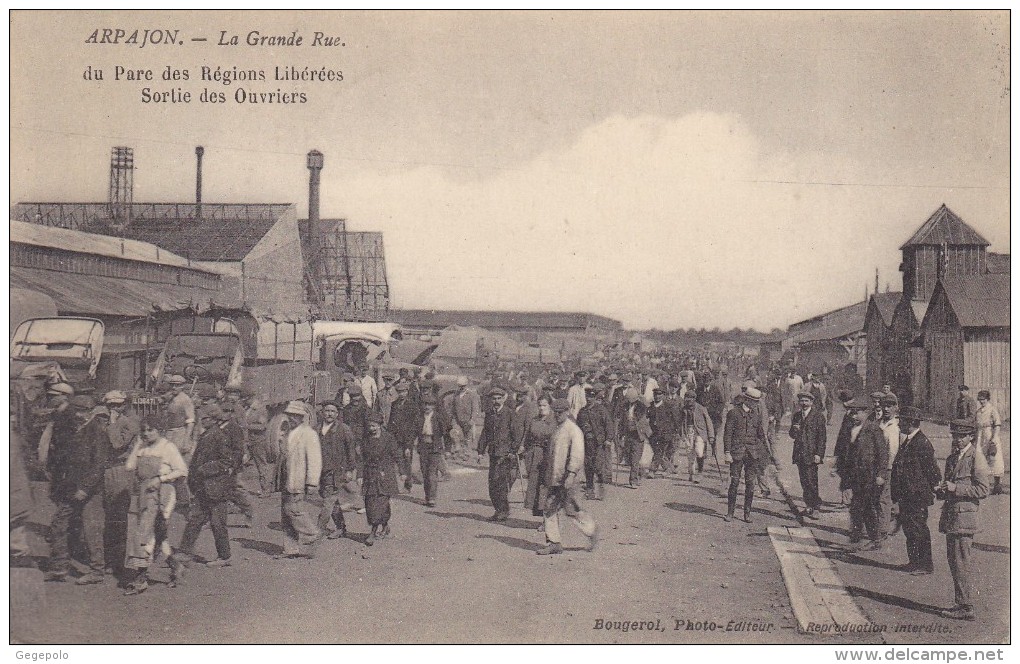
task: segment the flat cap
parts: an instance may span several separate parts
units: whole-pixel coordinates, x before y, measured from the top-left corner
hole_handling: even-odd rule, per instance
[[[409,383],[401,381],[396,384],[396,389],[398,393],[405,393],[409,391],[410,387]]]
[[[70,396],[74,395],[74,390],[71,385],[61,382],[55,383],[47,387],[47,394],[54,396],[62,395],[66,396]]]
[[[886,395],[886,393],[881,391],[875,391],[870,394],[870,398],[874,400],[879,400]]]
[[[568,399],[558,398],[554,399],[551,405],[552,409],[557,412],[561,412],[569,410],[570,406]]]
[[[120,390],[111,390],[104,395],[103,399],[103,403],[117,405],[125,403],[127,399],[126,393]]]
[[[847,410],[872,410],[873,405],[870,399],[866,399],[863,397],[857,397],[846,404]]]
[[[494,385],[490,388],[489,393],[491,395],[500,395],[507,396],[507,390],[503,386],[499,385]]]
[[[110,417],[110,412],[108,408],[102,405],[98,405],[93,407],[91,413],[94,416],[101,416]]]
[[[958,387],[959,392],[960,391],[969,391],[970,388],[966,385],[961,383]]]
[[[748,388],[744,395],[748,399],[755,401],[761,400],[762,396],[761,391],[755,388]]]
[[[899,413],[899,419],[902,421],[906,421],[919,422],[923,419],[921,411],[917,408],[912,406],[904,406]]]
[[[368,416],[368,422],[381,425],[384,423],[384,418],[382,414],[373,410]]]
[[[469,379],[465,376],[460,376],[457,380],[457,385],[461,387],[465,387],[469,385]]]
[[[898,406],[898,399],[895,394],[885,394],[880,400],[880,404],[884,406]]]
[[[854,399],[854,394],[848,390],[843,389],[838,391],[837,396],[838,400],[842,403],[848,402]]]
[[[172,385],[183,385],[187,383],[187,379],[183,376],[178,374],[174,374],[166,377],[166,383]]]
[[[86,410],[90,410],[95,407],[95,400],[91,397],[87,395],[76,395],[69,398],[69,403],[72,407]]]
[[[991,400],[991,395],[989,390],[980,390],[977,395],[977,399]]]
[[[797,394],[797,399],[808,399],[814,401],[816,396],[810,392],[803,391]]]

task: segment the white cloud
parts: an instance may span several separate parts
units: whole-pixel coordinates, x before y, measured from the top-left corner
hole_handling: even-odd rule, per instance
[[[859,299],[877,264],[897,289],[897,246],[925,218],[915,211],[918,192],[893,189],[781,183],[876,181],[883,176],[839,155],[793,154],[764,146],[737,115],[701,112],[674,119],[648,116],[612,117],[585,130],[567,150],[543,153],[527,164],[474,181],[453,180],[440,168],[425,167],[403,173],[363,174],[324,184],[324,208],[345,215],[354,228],[384,230],[390,282],[398,307],[584,310],[618,317],[631,327],[729,326],[771,328]],[[921,215],[927,215],[940,204],[939,193],[921,192]]]

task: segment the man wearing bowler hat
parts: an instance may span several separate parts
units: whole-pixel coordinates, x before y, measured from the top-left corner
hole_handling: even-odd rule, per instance
[[[891,476],[891,498],[899,507],[899,520],[906,539],[908,562],[903,570],[915,575],[924,575],[933,573],[931,534],[927,525],[928,509],[933,503],[934,490],[941,479],[932,444],[920,429],[921,414],[917,408],[906,406],[900,410],[899,419],[901,428],[906,434],[898,449],[893,465]]]
[[[818,467],[824,460],[827,434],[825,419],[820,409],[816,407],[814,394],[803,390],[797,396],[800,408],[793,416],[790,431],[790,435],[794,442],[792,460],[798,467],[805,506],[804,516],[813,520],[819,519],[816,513],[822,503],[819,493],[818,476]]]
[[[951,425],[953,449],[946,462],[944,479],[936,488],[936,496],[943,501],[938,531],[946,535],[947,556],[954,583],[955,606],[942,612],[945,617],[962,620],[975,620],[975,615],[972,598],[971,548],[974,536],[978,530],[978,517],[980,500],[988,496],[990,481],[990,470],[982,452],[974,443],[976,428],[973,420],[954,420]]]

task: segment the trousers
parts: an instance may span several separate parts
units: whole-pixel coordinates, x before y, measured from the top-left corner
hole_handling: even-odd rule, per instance
[[[320,496],[322,500],[318,515],[317,524],[320,532],[327,532],[331,531],[330,521],[332,520],[337,530],[346,533],[346,525],[341,502],[341,488],[344,478],[337,478],[333,471],[324,474],[320,483]]]
[[[426,503],[437,501],[438,495],[440,471],[443,465],[444,455],[442,452],[427,452],[419,455],[419,465],[422,476]]]
[[[756,479],[760,471],[761,460],[746,456],[742,459],[730,462],[730,482],[727,495],[727,504],[728,514],[732,515],[735,509],[741,474],[743,473],[745,485],[744,500],[743,508],[745,512],[750,512],[752,508]]]
[[[804,503],[808,509],[818,509],[822,503],[819,493],[818,476],[818,465],[811,463],[797,463],[798,467],[800,482],[802,487]]]
[[[688,453],[687,457],[688,467],[688,474],[692,477],[701,473],[704,467],[706,456],[706,442],[701,436],[694,433],[688,433],[685,437],[685,441],[688,446]]]
[[[490,462],[488,474],[488,486],[490,499],[496,514],[507,516],[510,512],[509,494],[516,477],[517,464],[516,456],[490,456]]]
[[[884,476],[886,480],[878,497],[878,505],[877,505],[879,524],[879,529],[883,537],[887,536],[891,533],[892,516],[891,483],[889,480],[889,472],[885,472]]]
[[[933,569],[931,534],[927,524],[928,516],[928,506],[924,504],[901,502],[899,504],[899,517],[902,529],[905,536],[909,564],[914,567],[929,570]]]
[[[288,555],[314,555],[314,544],[318,541],[320,533],[316,523],[311,516],[311,504],[305,498],[304,494],[293,494],[281,492],[281,524],[283,528],[284,536],[283,554]]]
[[[610,448],[605,444],[598,445],[593,442],[590,448],[586,443],[585,450],[585,472],[588,489],[593,488],[595,480],[600,484],[612,484],[612,472],[610,460]]]
[[[629,482],[632,486],[640,486],[644,473],[641,467],[641,459],[644,449],[644,442],[639,435],[633,434],[628,434],[627,439],[627,446],[629,454],[630,469]]]
[[[671,460],[672,454],[673,439],[671,435],[656,435],[652,437],[651,442],[653,453],[653,458],[650,470],[654,472],[660,468],[667,473],[673,474],[676,472]]]
[[[225,500],[213,500],[203,492],[193,494],[194,498],[188,512],[187,520],[179,547],[180,551],[186,554],[193,554],[195,544],[204,526],[209,523],[212,533],[218,558],[225,560],[231,558],[230,540],[227,527],[227,516],[229,509],[229,503]]]
[[[544,526],[547,543],[561,543],[561,514],[573,522],[583,534],[590,537],[595,533],[596,523],[591,515],[582,510],[576,496],[576,485],[569,488],[562,486],[549,486],[544,509]]]
[[[50,549],[49,570],[67,572],[70,566],[71,534],[73,522],[80,522],[80,528],[86,554],[89,560],[89,566],[92,571],[103,573],[105,565],[104,544],[104,513],[101,495],[96,495],[86,501],[76,501],[58,502],[50,527]]]
[[[850,537],[852,541],[859,541],[866,530],[869,539],[874,541],[880,539],[882,535],[879,525],[878,509],[879,509],[878,501],[881,494],[880,488],[874,485],[852,486],[852,495],[849,509],[851,525],[851,532]]]
[[[954,584],[955,602],[957,606],[972,608],[971,595],[972,588],[971,577],[971,548],[973,540],[973,535],[966,535],[946,534],[946,540],[948,561]]]

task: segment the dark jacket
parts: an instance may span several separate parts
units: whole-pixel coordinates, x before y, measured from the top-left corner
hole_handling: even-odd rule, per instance
[[[395,439],[388,431],[383,430],[378,437],[367,436],[362,448],[362,454],[364,466],[364,477],[362,487],[363,496],[390,496],[399,494],[397,479],[397,464],[402,458]]]
[[[653,436],[660,439],[669,440],[679,433],[680,425],[676,410],[668,401],[664,400],[661,404],[657,406],[653,403],[647,407],[646,411]]]
[[[519,451],[524,448],[527,428],[536,411],[530,403],[525,403],[514,407],[514,409],[511,425],[512,436],[514,448]]]
[[[794,441],[792,460],[794,464],[814,464],[813,456],[817,456],[824,460],[826,447],[826,424],[823,414],[823,410],[817,404],[811,408],[806,419],[802,410],[793,415],[790,434]]]
[[[318,428],[322,459],[322,478],[330,477],[341,483],[345,481],[340,475],[349,471],[355,470],[357,463],[356,449],[357,447],[352,430],[344,423],[338,419],[325,434],[321,434],[324,421]]]
[[[585,450],[587,456],[594,456],[599,448],[607,441],[614,438],[614,430],[612,418],[606,406],[601,403],[594,402],[580,410],[576,421],[585,436]]]
[[[979,529],[978,518],[979,502],[988,495],[989,489],[990,471],[986,460],[975,444],[971,443],[970,448],[963,454],[951,453],[946,462],[945,480],[957,484],[952,494],[940,493],[938,497],[944,501],[941,512],[938,532],[955,535],[975,535]]]
[[[69,502],[78,490],[84,491],[91,496],[100,488],[110,446],[108,434],[104,425],[96,418],[79,429],[71,408],[63,412],[55,414],[52,440],[47,463],[47,468],[51,478],[50,495],[54,502]]]
[[[932,505],[935,488],[941,479],[932,444],[922,432],[918,431],[912,438],[901,443],[894,461],[891,476],[891,497],[894,502],[915,504]]]
[[[391,413],[389,422],[386,428],[396,440],[398,447],[403,450],[413,447],[415,440],[421,431],[423,415],[420,406],[408,397],[396,399],[391,406]]]
[[[766,443],[766,435],[760,414],[756,408],[746,412],[742,406],[731,409],[726,418],[724,430],[724,451],[730,454],[734,461],[742,461],[746,456],[755,459],[766,459],[769,455]]]
[[[876,478],[888,468],[888,444],[880,427],[874,421],[868,420],[863,424],[856,440],[848,440],[846,463],[850,488],[855,491],[860,492],[874,487]]]
[[[618,420],[618,432],[621,437],[643,437],[647,432],[644,430],[648,427],[647,412],[647,408],[643,402],[639,400],[632,404],[627,403],[625,399]],[[634,410],[634,415],[633,420],[628,417],[630,408],[633,404]]]
[[[431,441],[425,439],[424,435],[420,433],[418,445],[419,451],[419,455],[426,454],[433,454],[445,452],[445,448],[446,440],[452,428],[452,423],[449,417],[442,408],[437,407],[434,410],[432,418],[432,430],[433,432]],[[425,421],[425,413],[422,413],[421,420],[421,427],[419,433],[423,429]]]
[[[517,452],[516,444],[513,438],[512,425],[514,410],[512,406],[505,403],[502,410],[497,412],[494,408],[487,409],[478,447],[478,453],[493,456],[507,456]]]
[[[835,469],[840,478],[840,490],[850,489],[849,481],[850,473],[848,461],[848,454],[852,429],[855,423],[851,413],[848,412],[844,414],[837,437],[834,450],[835,461]]]
[[[229,499],[235,485],[235,477],[242,467],[243,449],[243,440],[231,439],[222,423],[203,431],[198,441],[189,467],[188,482],[191,489],[197,493],[206,495],[211,501],[221,501]]]
[[[355,443],[360,446],[368,435],[368,422],[369,410],[363,399],[355,403],[350,403],[342,408],[342,418],[344,422],[351,430],[354,436]]]
[[[713,420],[717,421],[721,419],[726,405],[726,399],[719,386],[714,381],[706,386],[705,390],[701,398],[701,402],[705,407]]]

